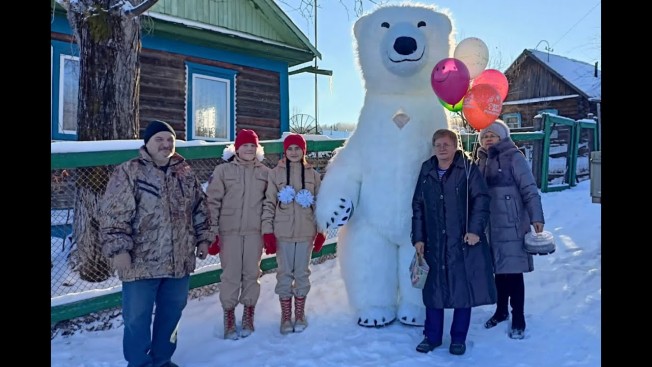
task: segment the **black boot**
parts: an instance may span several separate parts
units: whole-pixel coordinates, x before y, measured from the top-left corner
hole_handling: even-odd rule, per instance
[[[416,348],[416,351],[423,353],[427,353],[433,350],[437,347],[442,345],[442,342],[434,343],[430,342],[428,338],[424,336],[424,339],[420,342]]]
[[[487,329],[495,327],[497,324],[506,320],[509,318],[508,308],[509,290],[509,280],[506,274],[495,274],[495,281],[497,292],[497,306],[496,310],[494,314],[484,325]]]

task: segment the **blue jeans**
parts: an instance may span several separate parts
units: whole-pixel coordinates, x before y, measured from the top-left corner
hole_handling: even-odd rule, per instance
[[[123,350],[124,358],[128,363],[128,367],[159,367],[164,366],[169,362],[176,348],[176,334],[178,325],[182,312],[186,305],[189,291],[189,275],[179,279],[171,278],[159,278],[122,282],[122,313],[124,321]],[[154,306],[156,306],[156,310],[154,314]],[[152,318],[154,319],[152,328]]]
[[[444,309],[426,307],[426,317],[424,329],[424,334],[431,343],[441,343],[443,336],[444,314]],[[453,344],[465,343],[470,324],[471,312],[471,308],[456,308],[454,310],[453,319],[450,330],[451,342]]]

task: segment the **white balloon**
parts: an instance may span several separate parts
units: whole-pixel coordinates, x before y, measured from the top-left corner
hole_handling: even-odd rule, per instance
[[[456,47],[454,53],[454,58],[455,58],[463,62],[467,67],[469,71],[470,77],[472,79],[479,75],[486,67],[488,63],[488,48],[484,42],[478,38],[474,37],[470,37],[461,41]]]

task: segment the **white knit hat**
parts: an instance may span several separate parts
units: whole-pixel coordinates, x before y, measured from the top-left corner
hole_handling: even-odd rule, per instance
[[[491,132],[499,136],[500,140],[504,139],[510,135],[510,130],[508,126],[501,120],[497,119],[490,125],[480,131],[479,136],[480,141],[487,132]]]

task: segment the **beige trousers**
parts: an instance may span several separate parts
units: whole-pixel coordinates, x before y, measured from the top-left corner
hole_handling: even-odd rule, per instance
[[[248,306],[256,305],[260,294],[260,285],[259,278],[261,274],[260,266],[263,244],[262,237],[259,233],[250,235],[230,235],[220,236],[222,247],[219,254],[222,268],[221,280],[219,284],[219,296],[223,309],[231,309],[236,307],[238,303]]]
[[[311,286],[309,278],[311,271],[309,267],[313,245],[311,242],[278,242],[276,257],[278,266],[276,274],[277,283],[275,289],[275,293],[279,295],[279,298],[284,299],[291,298],[292,296],[299,297],[305,297],[308,293]]]

